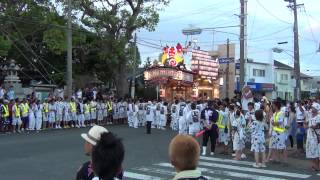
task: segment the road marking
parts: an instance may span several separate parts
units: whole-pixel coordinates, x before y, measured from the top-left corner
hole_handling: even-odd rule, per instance
[[[284,176],[296,178],[307,178],[311,177],[311,175],[303,174],[294,173],[278,171],[271,170],[267,170],[254,168],[242,167],[230,165],[220,164],[215,163],[199,162],[199,165],[212,167],[223,168],[233,170],[245,171],[249,172],[260,173],[272,175]]]
[[[162,169],[156,168],[138,167],[140,168],[134,168],[134,170],[137,170],[145,172],[150,172],[159,174],[168,175],[172,176],[172,179],[176,174],[176,172],[169,170]],[[217,178],[213,178],[205,176],[208,180],[221,180]]]
[[[143,180],[164,180],[163,178],[151,176],[143,174],[136,173],[125,171],[124,173],[124,177],[129,178]]]
[[[220,175],[234,177],[242,178],[246,179],[261,180],[266,180],[264,179],[273,180],[285,180],[285,179],[269,177],[267,176],[254,175],[241,173],[229,171],[219,170],[213,170],[206,168],[205,168],[200,167],[196,169],[200,170],[203,174],[209,174]],[[164,167],[169,167],[173,168],[173,166],[171,164],[167,163],[158,163],[160,164],[156,164],[156,165]]]
[[[239,161],[228,159],[217,158],[202,156],[200,156],[200,159],[203,160],[213,161],[217,162],[230,163],[244,165],[252,166],[253,162],[245,161]]]

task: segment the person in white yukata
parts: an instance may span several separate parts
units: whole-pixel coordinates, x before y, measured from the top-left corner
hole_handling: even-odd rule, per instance
[[[145,105],[141,99],[138,104],[138,122],[139,122],[138,126],[143,126],[145,122]]]
[[[86,127],[84,121],[85,121],[84,112],[84,107],[83,100],[81,99],[79,99],[77,105],[77,114],[78,126],[81,127]]]
[[[56,102],[57,109],[56,118],[56,128],[62,129],[61,128],[61,122],[63,119],[63,114],[64,104],[62,100],[62,98],[58,98],[60,99]]]
[[[179,100],[175,100],[175,103],[171,105],[171,126],[172,130],[176,131],[178,130],[179,118],[178,108],[179,104]]]
[[[63,120],[64,128],[70,128],[69,124],[70,120],[71,116],[70,118],[70,105],[67,101],[66,99],[67,99],[66,97],[65,100],[63,102]]]
[[[134,107],[133,107],[134,105],[131,99],[128,101],[128,105],[126,109],[128,120],[128,125],[129,127],[133,127],[134,125],[133,119],[133,115]]]
[[[306,150],[306,158],[311,159],[311,167],[313,171],[319,171],[320,169],[319,158],[320,160],[320,117],[318,113],[319,113],[319,106],[315,102],[312,106],[310,114],[307,119],[305,123],[305,127],[307,127],[307,131]]]
[[[147,125],[146,123],[147,134],[151,134],[151,127],[153,122],[155,118],[155,114],[156,106],[149,101],[147,104],[146,109],[146,119]]]
[[[179,116],[178,127],[179,125],[179,134],[187,134],[186,130],[187,130],[186,120],[185,119],[184,110],[186,106],[185,102],[180,102],[178,110]]]
[[[264,128],[265,126],[263,120],[264,119],[263,110],[257,110],[255,113],[255,117],[253,121],[250,126],[251,131],[252,133],[251,138],[252,136],[251,143],[251,151],[254,152],[255,164],[254,162],[253,167],[259,168],[262,167],[266,167],[266,160],[265,149],[266,151],[265,144],[265,139]],[[261,162],[260,160],[261,157]]]
[[[132,105],[132,112],[133,110],[132,115],[133,127],[136,128],[138,128],[139,123],[138,118],[138,110],[139,112],[138,108],[138,104],[136,100]]]
[[[48,121],[49,123],[49,128],[53,128],[53,126],[55,122],[56,118],[55,113],[56,115],[56,106],[55,101],[56,100],[52,99],[51,100],[48,107],[49,109]]]
[[[161,128],[160,123],[160,118],[161,104],[162,103],[158,102],[156,104],[156,110],[155,121],[153,123],[155,124],[153,126],[156,128],[160,129]]]
[[[234,160],[240,160],[241,158],[242,152],[245,147],[245,140],[244,129],[246,125],[246,122],[244,117],[239,109],[237,109],[235,113],[235,117],[231,125],[234,131],[233,145],[233,149],[235,152],[235,156]]]
[[[42,124],[42,119],[43,115],[42,113],[43,109],[43,105],[40,102],[40,100],[37,100],[37,102],[35,106],[35,114],[36,126],[36,130],[39,131],[41,130]]]
[[[92,101],[91,99],[90,106],[90,115],[91,119],[90,126],[96,125],[95,124],[97,120],[97,102],[93,99]]]
[[[186,121],[188,125],[188,134],[195,137],[196,133],[197,133],[201,130],[200,127],[200,118],[201,112],[196,108],[196,104],[194,103],[192,103],[191,106],[191,111],[188,111],[186,114]]]
[[[97,121],[98,125],[101,125],[103,120],[103,103],[101,99],[99,99],[97,103],[96,110],[97,108]]]
[[[35,105],[36,106],[35,102],[31,102],[30,104],[29,113],[28,118],[29,116],[29,125],[28,129],[32,131],[36,130],[35,129],[35,113],[36,109]]]
[[[167,104],[168,106],[167,102],[163,102],[161,105],[160,114],[160,121],[159,123],[160,129],[164,130],[166,129],[165,126],[166,128],[167,119],[168,109]]]

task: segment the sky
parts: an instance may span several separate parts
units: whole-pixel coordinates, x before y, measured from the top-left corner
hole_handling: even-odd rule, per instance
[[[240,0],[171,0],[170,5],[160,12],[160,20],[154,32],[149,32],[145,30],[140,30],[137,34],[140,53],[143,61],[149,56],[152,60],[157,58],[161,51],[160,47],[165,45],[174,46],[179,42],[183,44],[187,41],[187,37],[182,34],[182,29],[187,28],[191,26],[201,28],[208,28],[226,26],[236,26],[240,24],[239,16],[240,12]],[[272,58],[280,61],[293,67],[293,12],[287,7],[288,3],[283,0],[248,0],[247,25],[248,42],[247,57],[259,62],[268,62]],[[298,4],[305,4],[298,11],[299,37],[301,71],[312,76],[320,76],[320,53],[316,53],[320,43],[320,0],[297,0]],[[236,59],[239,58],[239,31],[239,27],[233,27],[231,28],[217,29],[217,31],[230,32],[228,33],[218,32],[204,31],[199,35],[193,37],[197,42],[201,49],[208,50],[217,49],[216,45],[225,43],[228,37],[231,43],[236,43]],[[275,47],[285,50],[281,53],[275,53],[271,51]],[[277,42],[289,42],[278,46]]]

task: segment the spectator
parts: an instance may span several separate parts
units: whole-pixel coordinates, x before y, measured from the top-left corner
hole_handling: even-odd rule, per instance
[[[14,100],[15,96],[14,89],[13,91],[13,86],[10,86],[9,91],[8,89],[7,95],[9,100]]]
[[[108,133],[109,131],[105,128],[101,126],[93,126],[86,135],[86,133],[81,134],[81,137],[85,140],[84,147],[85,154],[88,156],[92,156],[92,152],[95,145],[96,146],[98,141],[101,139],[101,135],[104,133]],[[93,179],[95,175],[94,176],[92,161],[87,161],[82,165],[78,171],[76,176],[76,180],[89,180]],[[117,178],[122,179],[122,175],[120,172]]]
[[[251,90],[249,86],[245,86],[243,89],[241,100],[242,107],[243,113],[243,114],[247,114],[246,113],[248,110],[248,104],[249,102],[253,102],[253,95]]]
[[[92,154],[92,162],[93,168],[95,175],[99,177],[97,178],[100,180],[111,180],[115,178],[122,179],[122,177],[119,177],[119,172],[122,172],[122,164],[124,157],[124,147],[122,143],[121,139],[117,138],[115,135],[110,132],[105,132],[101,134],[101,139],[97,141],[97,145],[93,147]]]
[[[178,174],[172,179],[175,180],[185,180],[189,179],[198,180],[206,180],[206,178],[202,176],[200,171],[196,169],[197,167],[200,155],[200,147],[198,143],[193,137],[186,135],[177,135],[177,136],[173,138],[169,146],[169,155],[171,163],[175,168]]]
[[[5,90],[4,86],[0,86],[0,101],[2,98],[3,100],[6,92],[5,91]]]
[[[103,133],[107,132],[109,131],[105,128],[100,126],[93,126],[89,131],[87,134],[81,134],[81,137],[85,140],[84,147],[85,154],[88,156],[91,156],[93,147],[94,146],[96,145],[98,140],[100,140],[102,132]],[[76,180],[90,180],[94,178],[94,175],[92,167],[92,162],[90,161],[88,161],[84,163],[78,171],[76,176]]]

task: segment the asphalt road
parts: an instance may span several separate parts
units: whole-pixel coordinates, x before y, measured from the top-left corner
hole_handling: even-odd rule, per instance
[[[81,133],[88,131],[88,128],[83,129],[53,130],[39,133],[6,135],[0,135],[0,180],[18,180],[22,179],[27,180],[52,180],[65,180],[74,179],[77,170],[81,164],[89,159],[83,152],[83,140],[80,136]],[[168,145],[171,139],[176,133],[169,130],[164,131],[153,129],[152,135],[146,135],[144,128],[135,129],[131,129],[126,126],[111,126],[107,128],[122,138],[125,145],[126,151],[124,166],[126,172],[125,179],[171,179],[174,175],[174,169],[170,166],[168,158]],[[252,162],[252,158],[239,162],[232,161],[230,156],[217,155],[213,156],[201,156],[199,169],[205,171],[205,175],[211,179],[272,179],[276,180],[283,179],[320,179],[320,176],[308,169],[309,163],[303,158],[290,159],[290,166],[285,166],[274,164],[268,164],[268,168],[260,169],[256,169],[251,166]]]

